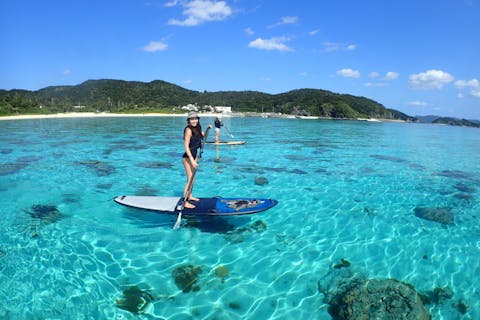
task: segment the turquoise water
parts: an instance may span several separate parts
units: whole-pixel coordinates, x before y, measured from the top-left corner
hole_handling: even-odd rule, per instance
[[[116,195],[142,195],[181,196],[185,177],[181,160],[184,117],[131,117],[127,118],[90,118],[0,121],[0,215],[3,220],[0,230],[0,319],[331,319],[319,287],[327,273],[342,259],[349,260],[352,271],[376,279],[395,278],[412,285],[421,293],[440,287],[448,287],[454,295],[441,303],[428,306],[433,319],[480,319],[480,226],[480,133],[479,129],[415,124],[256,118],[223,118],[235,139],[248,141],[242,146],[206,146],[197,176],[194,196],[255,197],[276,198],[280,203],[270,211],[248,216],[190,221],[184,220],[181,230],[171,230],[177,217],[124,208],[111,200]],[[148,293],[145,299],[151,301],[138,316],[117,306],[122,294],[134,285]],[[171,275],[175,268],[185,265],[198,267],[197,291],[182,292]],[[414,213],[416,207],[448,208],[454,215],[454,224],[446,225],[418,218]],[[56,206],[52,218],[36,219],[34,205]],[[457,307],[459,300],[469,307],[463,315]],[[265,177],[269,184],[255,185],[257,177]],[[214,118],[201,118],[203,126]],[[232,140],[224,129],[221,137]]]

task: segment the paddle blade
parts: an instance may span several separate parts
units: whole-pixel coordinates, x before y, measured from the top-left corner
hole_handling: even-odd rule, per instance
[[[173,230],[178,230],[180,228],[181,224],[181,220],[182,212],[180,212],[178,216],[175,224],[173,228]]]

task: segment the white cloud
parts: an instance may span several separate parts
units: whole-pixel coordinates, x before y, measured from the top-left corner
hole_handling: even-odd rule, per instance
[[[473,87],[471,88],[479,87],[479,81],[476,79],[473,79],[469,80],[459,80],[455,81],[454,85],[458,88],[461,89],[468,87]]]
[[[367,82],[363,84],[367,87],[383,87],[387,85],[383,82]]]
[[[268,26],[268,28],[273,28],[281,25],[294,24],[298,22],[298,17],[296,16],[286,16],[281,18],[280,22],[277,23],[273,25]]]
[[[340,70],[339,71],[338,69],[337,74],[340,75],[344,77],[359,78],[360,76],[360,72],[357,70],[353,70],[349,68],[345,68]]]
[[[428,71],[416,74],[410,75],[409,79],[409,83],[412,88],[417,89],[426,89],[424,90],[433,89],[441,89],[445,85],[449,83],[454,80],[454,77],[448,73],[441,70],[428,70]]]
[[[369,77],[372,78],[376,78],[380,75],[379,73],[374,71],[375,72],[370,72]]]
[[[300,72],[299,75],[303,77],[307,76],[308,74],[308,73],[304,71],[305,72]]]
[[[248,47],[264,50],[269,50],[288,51],[292,51],[294,50],[283,43],[286,42],[290,40],[289,38],[285,37],[279,37],[275,38],[267,39],[258,38],[252,41],[248,44]]]
[[[296,16],[285,16],[287,17],[282,17],[281,20],[280,24],[293,24],[298,22],[298,17]]]
[[[246,35],[249,35],[250,36],[254,34],[254,31],[249,27],[243,30],[248,34]]]
[[[225,1],[220,1],[216,2],[207,0],[195,0],[184,2],[172,1],[168,3],[171,7],[180,4],[184,9],[182,13],[186,17],[184,20],[170,19],[168,23],[171,25],[186,26],[196,26],[202,24],[206,22],[215,21],[220,21],[225,19],[232,15],[232,10]]]
[[[355,50],[357,46],[354,44],[345,44],[329,42],[325,42],[327,43],[324,43],[324,47],[323,51],[327,52],[344,51],[351,51]]]
[[[480,97],[480,81],[474,78],[475,79],[467,80],[459,80],[454,83],[455,87],[461,90],[466,88],[471,89],[469,93],[473,96],[478,97]],[[460,96],[463,97],[463,95]]]
[[[315,35],[319,32],[320,32],[320,29],[317,29],[313,30],[309,32],[307,33],[312,36]]]
[[[412,101],[408,102],[408,105],[422,107],[428,106],[430,105],[426,102],[422,101]]]
[[[387,81],[393,80],[399,77],[399,74],[396,72],[389,71],[391,72],[387,72],[384,78],[384,80],[388,80]]]
[[[176,6],[179,2],[179,0],[173,0],[168,2],[163,6],[170,7]]]
[[[168,45],[161,41],[151,41],[149,44],[143,47],[143,50],[149,52],[165,51],[168,47]]]
[[[63,75],[68,75],[72,74],[72,71],[70,69],[66,69],[63,71]]]

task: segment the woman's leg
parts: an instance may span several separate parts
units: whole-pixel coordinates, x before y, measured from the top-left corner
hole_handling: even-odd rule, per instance
[[[191,196],[191,191],[189,199],[186,199],[189,187],[190,185],[190,189],[193,190],[193,185],[194,181],[190,181],[193,179],[193,169],[190,162],[188,158],[182,158],[182,162],[184,166],[187,177],[187,179],[186,183],[184,187],[184,192],[183,194],[186,208],[195,208],[195,206],[189,203],[188,200],[190,200]]]
[[[215,142],[218,143],[219,142],[220,130],[216,130],[216,137]]]

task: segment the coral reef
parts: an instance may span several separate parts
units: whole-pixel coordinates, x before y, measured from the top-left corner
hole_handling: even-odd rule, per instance
[[[116,305],[120,308],[128,311],[136,315],[138,314],[145,313],[147,307],[154,299],[152,295],[148,291],[144,290],[137,286],[132,286],[123,291],[122,297],[116,300]]]
[[[267,178],[262,176],[258,176],[260,177],[256,177],[255,180],[254,179],[256,185],[262,186],[268,184],[269,182]]]
[[[185,293],[192,291],[195,292],[200,290],[200,286],[198,284],[198,279],[201,272],[201,267],[188,264],[187,265],[183,265],[176,268],[172,271],[172,276],[174,279],[176,285],[180,289]]]
[[[47,224],[49,224],[54,223],[63,218],[64,218],[64,215],[58,210],[56,206],[48,205],[43,205],[39,204],[37,205],[33,205],[29,210],[25,210],[31,217],[35,219],[39,219],[42,223]]]
[[[215,276],[220,279],[221,279],[222,283],[224,282],[226,277],[228,277],[229,273],[228,267],[221,265],[215,268]]]
[[[427,320],[432,319],[422,302],[419,296],[412,286],[393,279],[370,279],[363,282],[354,282],[345,290],[335,295],[333,299],[329,301],[330,306],[328,311],[334,319],[341,320],[353,319],[357,320],[378,319],[382,319]]]
[[[350,267],[351,263],[347,260],[342,258],[340,261],[340,263],[334,265],[334,268],[337,269]]]
[[[369,279],[365,277],[360,273],[355,273],[349,268],[341,267],[343,268],[332,268],[318,283],[318,288],[320,292],[324,294],[324,301],[330,305],[328,311],[334,320],[365,320],[369,319],[400,320],[430,320],[431,316],[423,303],[421,298],[412,285],[393,279]]]
[[[445,225],[452,224],[454,221],[454,217],[453,213],[450,208],[436,207],[415,207],[414,212],[415,216],[427,220],[438,222]]]

